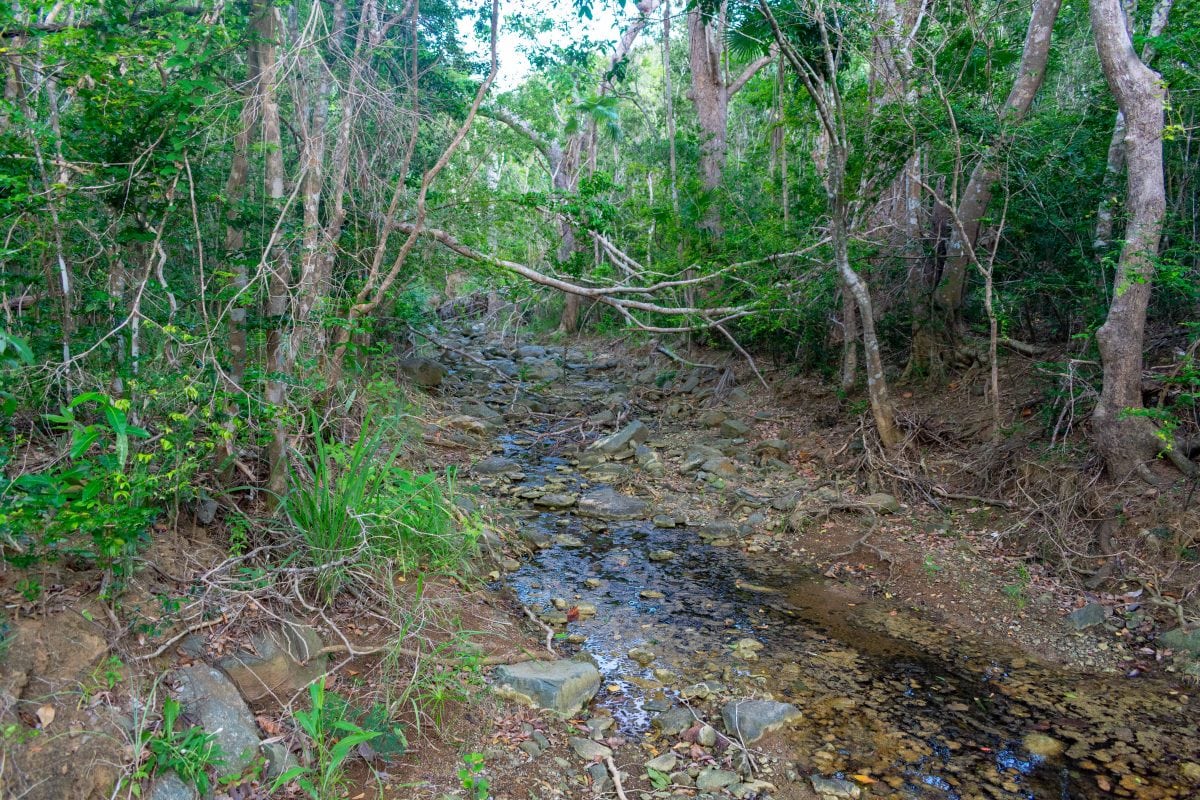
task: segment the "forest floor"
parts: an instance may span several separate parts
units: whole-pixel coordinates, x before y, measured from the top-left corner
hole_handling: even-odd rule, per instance
[[[452,370],[427,403],[416,458],[437,469],[458,465],[461,507],[485,520],[484,551],[473,573],[399,581],[383,608],[359,593],[341,596],[329,609],[258,592],[244,562],[218,583],[230,544],[220,522],[161,531],[119,604],[98,602],[96,574],[59,568],[40,577],[46,591],[34,602],[22,597],[11,571],[0,586],[15,629],[0,674],[16,722],[5,728],[4,797],[108,797],[133,755],[148,712],[185,671],[268,646],[253,633],[281,623],[310,626],[327,650],[328,689],[365,709],[382,699],[398,714],[409,741],[395,761],[368,747],[351,766],[349,797],[842,797],[1193,797],[1200,789],[1200,742],[1188,675],[1196,664],[1157,640],[1171,618],[1147,596],[1146,581],[1106,581],[1089,590],[1050,566],[1031,541],[1047,517],[1028,502],[1045,492],[1092,485],[1077,473],[997,458],[1016,445],[946,439],[933,420],[955,419],[959,430],[986,425],[986,406],[972,381],[900,398],[914,435],[905,461],[887,461],[833,392],[816,379],[773,375],[768,391],[745,366],[716,353],[671,354],[597,338],[547,345],[469,327],[445,334],[430,355]],[[503,689],[507,674],[461,655],[469,649],[536,670],[555,660],[583,657],[600,679],[596,696],[563,717],[529,708]],[[305,658],[269,692],[245,694],[255,738],[300,752],[292,712],[304,704]],[[1124,504],[1134,531],[1178,523],[1179,500],[1140,491]],[[172,599],[200,594],[224,609],[194,625],[173,624]],[[405,613],[403,647],[365,655],[348,653],[378,639]],[[757,740],[731,727],[728,713],[743,707],[774,731]],[[268,796],[259,777],[223,786],[233,800]],[[1010,408],[1018,415],[1037,402],[1032,381],[1016,381]],[[996,476],[967,483],[962,475],[997,463]],[[913,462],[944,481],[910,481]],[[1065,529],[1058,547],[1076,547]]]

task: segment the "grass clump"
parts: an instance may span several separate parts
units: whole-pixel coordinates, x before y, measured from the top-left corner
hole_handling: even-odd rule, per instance
[[[314,449],[311,457],[294,463],[290,472],[288,492],[281,505],[288,520],[304,541],[303,557],[315,572],[318,592],[329,601],[359,568],[386,565],[402,574],[417,569],[454,570],[475,552],[478,528],[460,519],[451,501],[454,481],[451,470],[444,477],[433,473],[416,473],[400,465],[401,445],[387,446],[384,426],[371,431],[365,425],[352,445],[327,440],[314,418]]]

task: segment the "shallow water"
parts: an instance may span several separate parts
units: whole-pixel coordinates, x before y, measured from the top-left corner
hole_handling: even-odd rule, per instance
[[[1146,798],[1199,797],[1200,747],[1192,699],[1163,682],[1071,673],[970,635],[953,636],[935,624],[883,600],[861,602],[810,569],[701,542],[693,528],[658,529],[648,522],[610,523],[604,530],[572,513],[531,513],[521,521],[559,539],[504,579],[527,607],[549,611],[551,598],[596,604],[598,616],[571,623],[566,630],[587,637],[582,646],[595,657],[605,681],[594,706],[613,715],[621,734],[635,738],[649,735],[652,715],[678,701],[678,688],[714,678],[727,696],[769,695],[798,705],[806,720],[786,735],[790,758],[804,770],[827,775],[867,775],[882,796],[945,798],[1033,798],[1049,800],[1120,796]],[[580,477],[551,455],[555,442],[543,439],[533,450],[522,440],[502,437],[503,453],[523,465],[526,486],[555,482],[557,491],[578,491]],[[764,645],[756,660],[744,661],[731,646],[747,637]],[[627,655],[632,647],[650,648],[658,658],[645,668]],[[679,677],[666,685],[655,679],[654,669],[668,669]],[[647,556],[656,550],[672,550],[677,557],[656,563]],[[663,593],[661,600],[641,597],[646,588]]]

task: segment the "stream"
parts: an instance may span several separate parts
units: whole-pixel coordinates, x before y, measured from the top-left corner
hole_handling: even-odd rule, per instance
[[[591,711],[613,716],[616,730],[631,741],[656,736],[653,719],[688,698],[690,706],[714,719],[710,700],[767,696],[796,705],[804,716],[774,740],[799,773],[856,779],[868,795],[910,798],[1024,798],[1050,800],[1102,797],[1173,798],[1200,797],[1200,750],[1194,702],[1181,688],[1155,679],[1075,673],[966,631],[950,631],[892,600],[861,598],[809,566],[737,546],[742,531],[734,521],[683,519],[674,528],[655,515],[662,495],[632,461],[606,472],[579,466],[579,431],[558,436],[544,416],[514,424],[511,384],[493,381],[470,401],[483,397],[509,418],[494,442],[494,455],[515,467],[480,480],[482,487],[513,505],[512,517],[523,539],[534,544],[528,559],[501,579],[525,605],[564,632],[559,651],[583,648],[595,658],[604,679]],[[540,360],[565,367],[552,393],[533,394],[539,407],[583,415],[601,406],[599,399],[637,383],[632,366],[603,378],[548,354]],[[613,483],[623,495],[651,495],[649,507],[637,519],[605,522],[565,501]],[[597,613],[568,621],[564,610],[592,605]],[[652,429],[680,424],[641,416]],[[483,353],[500,364],[505,349]]]

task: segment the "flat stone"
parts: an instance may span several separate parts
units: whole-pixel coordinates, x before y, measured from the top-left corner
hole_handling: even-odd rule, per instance
[[[1103,624],[1107,616],[1107,612],[1104,606],[1098,603],[1090,603],[1074,611],[1067,615],[1067,622],[1076,630],[1083,630],[1098,625]]]
[[[1180,628],[1176,628],[1165,632],[1159,636],[1159,642],[1169,648],[1178,651],[1186,651],[1196,655],[1200,655],[1200,628],[1187,632]]]
[[[676,522],[675,518],[669,515],[660,514],[653,517],[652,522],[655,527],[666,529],[670,529],[676,527]]]
[[[286,702],[292,694],[301,691],[324,674],[327,668],[327,656],[320,654],[323,644],[317,631],[310,626],[293,621],[285,621],[256,633],[251,637],[251,650],[240,650],[220,659],[217,664],[230,678],[247,701],[254,702],[272,696],[278,697]]]
[[[593,794],[601,794],[606,792],[612,787],[612,780],[606,765],[599,763],[593,763],[587,767],[587,772],[592,782],[592,788]]]
[[[259,751],[259,731],[254,718],[234,683],[221,670],[206,664],[196,664],[181,669],[176,673],[179,684],[177,695],[186,712],[205,731],[214,735],[224,757],[218,776],[239,775],[253,762]]]
[[[569,493],[547,493],[535,499],[533,503],[536,507],[546,508],[554,510],[560,510],[573,507],[577,501],[577,496]]]
[[[701,466],[701,470],[725,479],[732,479],[737,477],[739,473],[736,465],[734,461],[725,457],[707,459]]]
[[[713,768],[705,768],[696,776],[696,788],[703,792],[710,792],[720,790],[739,782],[739,775],[735,772]]]
[[[470,468],[472,473],[478,475],[494,475],[519,472],[520,468],[517,463],[509,459],[498,456],[493,456],[481,460],[475,464]]]
[[[861,787],[849,781],[812,775],[810,779],[814,791],[824,799],[833,798],[859,798],[861,794]]]
[[[656,715],[651,721],[651,725],[665,736],[675,736],[691,727],[696,718],[688,708],[682,707],[675,707]]]
[[[167,772],[154,780],[146,796],[147,800],[199,800],[200,795],[193,785],[185,783],[173,772]]]
[[[669,751],[657,757],[646,762],[644,766],[648,770],[654,770],[659,772],[668,774],[675,769],[678,762],[677,756],[673,753]]]
[[[561,660],[557,661],[533,661],[496,667],[493,680],[503,693],[537,706],[567,716],[576,713],[594,697],[600,686],[601,676],[595,665],[583,660]]]
[[[648,508],[647,501],[621,494],[610,487],[605,487],[588,492],[580,498],[578,504],[578,513],[583,516],[591,517],[607,521],[618,521],[638,519],[645,516]]]
[[[739,438],[747,436],[751,431],[750,426],[740,420],[734,419],[726,419],[720,425],[720,435],[727,438]]]
[[[735,738],[739,738],[747,744],[755,743],[765,735],[800,717],[801,713],[795,706],[771,700],[737,700],[727,703],[722,709],[722,716],[727,732]]]
[[[648,559],[652,562],[664,562],[672,560],[677,557],[677,554],[670,550],[656,550],[648,553]]]
[[[635,420],[616,432],[600,439],[593,443],[587,448],[591,451],[611,455],[645,442],[649,437],[649,429],[642,422]]]
[[[602,760],[612,756],[612,750],[608,747],[590,739],[579,737],[572,737],[569,742],[572,749],[579,757],[589,761]]]
[[[766,781],[760,780],[751,780],[738,783],[728,788],[728,790],[735,798],[747,798],[766,797],[778,791],[775,785]]]

